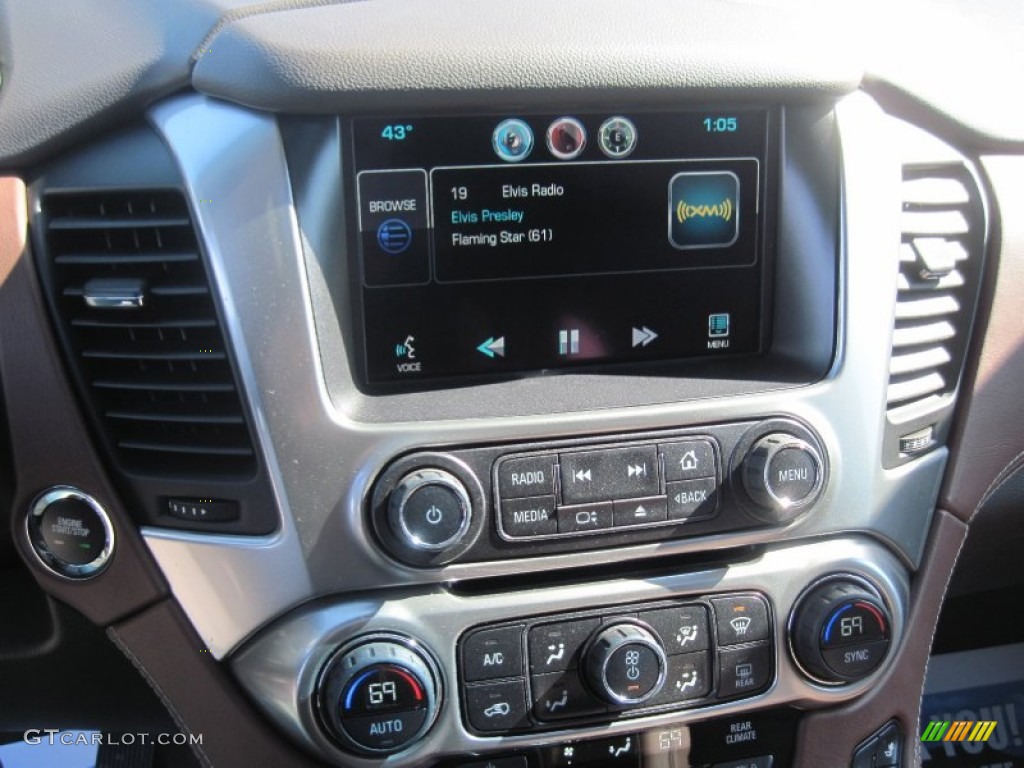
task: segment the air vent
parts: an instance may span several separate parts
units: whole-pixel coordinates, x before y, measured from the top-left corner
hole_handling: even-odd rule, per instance
[[[950,406],[961,375],[978,292],[985,239],[985,223],[979,188],[963,162],[933,165],[905,165],[903,171],[902,194],[903,205],[897,300],[887,400],[889,422],[899,428],[899,438],[914,433],[915,440],[900,445],[913,445],[915,454],[932,446],[931,440],[921,440],[918,432],[934,426],[942,411]]]
[[[210,287],[185,200],[179,192],[170,190],[99,193],[49,193],[42,200],[50,290],[72,364],[119,465],[126,471],[145,475],[229,479],[252,475],[256,470],[254,451]]]

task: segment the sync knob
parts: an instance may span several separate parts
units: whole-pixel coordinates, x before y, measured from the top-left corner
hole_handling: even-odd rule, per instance
[[[795,660],[808,676],[820,682],[835,684],[855,682],[868,676],[878,668],[888,653],[891,639],[891,617],[883,601],[873,589],[851,577],[837,576],[814,587],[801,598],[792,615],[790,626],[790,644]]]
[[[424,736],[436,719],[440,706],[438,668],[431,658],[410,638],[383,635],[362,638],[347,646],[329,660],[322,673],[319,686],[320,708],[323,724],[327,731],[348,750],[358,753],[380,755],[398,752]]]

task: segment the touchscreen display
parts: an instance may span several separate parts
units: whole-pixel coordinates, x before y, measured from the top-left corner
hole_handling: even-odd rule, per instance
[[[647,363],[759,353],[762,341],[765,221],[770,185],[766,165],[770,111],[748,109],[682,112],[622,112],[411,118],[362,118],[351,121],[351,184],[359,311],[367,383],[398,383],[410,389],[427,380],[519,375],[593,366],[638,366]]]

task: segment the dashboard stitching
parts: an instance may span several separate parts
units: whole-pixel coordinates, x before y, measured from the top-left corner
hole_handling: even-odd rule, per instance
[[[192,730],[188,727],[172,702],[155,679],[151,676],[146,668],[128,646],[123,643],[113,628],[108,628],[106,633],[111,641],[132,664],[157,696],[176,724],[183,732],[191,734]],[[203,750],[201,742],[197,743],[190,739],[190,746],[193,753],[201,763],[204,768],[213,768],[213,764]]]
[[[991,482],[967,521],[968,526],[986,503],[1024,462],[1024,451],[1021,451],[1009,461]],[[967,540],[966,533],[962,538],[953,562],[954,567],[950,569],[943,590],[940,606],[945,603],[955,566],[959,559]],[[931,652],[926,659],[919,697],[918,711],[920,714],[923,704],[924,691],[931,659]],[[932,627],[931,637],[929,647],[934,643],[934,639],[938,626],[938,617]],[[919,742],[914,746],[918,764],[920,764],[921,754],[921,747]]]
[[[940,610],[945,601],[955,568],[967,539],[966,532],[962,537],[953,561],[953,566],[949,570],[939,603]],[[932,656],[929,650],[921,679],[921,685],[918,700],[917,710],[919,719],[923,706],[923,701],[930,663]],[[938,613],[932,625],[931,634],[928,645],[929,649],[933,646],[938,627]],[[915,765],[921,766],[921,741],[914,741],[915,747],[914,751],[916,759]],[[938,514],[948,514],[941,511]]]
[[[191,63],[194,64],[210,49],[212,42],[224,28],[237,21],[254,16],[332,5],[339,5],[357,2],[364,2],[368,0],[271,0],[257,5],[247,5],[233,10],[220,17],[212,28],[207,34],[192,57]]]
[[[1021,451],[1009,461],[993,480],[982,495],[978,504],[968,519],[968,524],[972,521],[976,515],[987,502],[998,490],[1020,467],[1024,462],[1024,451]]]

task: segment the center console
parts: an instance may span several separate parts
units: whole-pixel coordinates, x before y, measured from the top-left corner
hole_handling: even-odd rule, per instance
[[[191,205],[239,358],[238,371],[282,524],[272,535],[245,537],[147,526],[145,539],[195,628],[271,721],[310,753],[337,765],[526,768],[608,766],[783,766],[793,759],[800,713],[862,697],[888,673],[906,632],[911,572],[919,564],[945,456],[940,445],[891,472],[882,460],[892,296],[879,299],[880,276],[895,279],[892,239],[898,231],[898,161],[884,151],[884,118],[873,103],[856,95],[838,103],[666,103],[627,100],[542,107],[363,112],[336,118],[273,117],[199,97],[170,100],[153,108],[152,122],[174,155],[190,199],[218,199],[217,208]],[[218,146],[198,145],[191,129],[215,124]],[[217,604],[196,588],[217,582]]]

